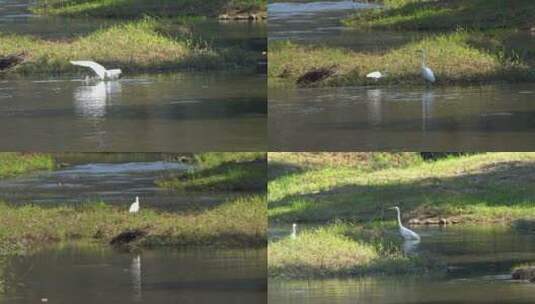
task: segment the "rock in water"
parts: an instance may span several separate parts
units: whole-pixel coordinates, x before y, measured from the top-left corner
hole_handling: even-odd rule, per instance
[[[135,229],[133,230],[127,230],[121,233],[116,236],[110,241],[110,245],[118,246],[127,244],[140,239],[147,235],[147,232],[143,230],[139,229]]]
[[[334,64],[333,66],[327,67],[315,68],[307,72],[297,79],[296,84],[300,86],[305,86],[310,84],[313,83],[321,81],[335,74],[336,72],[336,67]]]
[[[535,267],[531,266],[528,266],[524,267],[515,269],[513,273],[512,274],[512,278],[515,280],[529,280],[530,282],[534,282],[535,280]]]
[[[0,57],[0,71],[7,70],[12,68],[20,64],[25,61],[26,55],[23,51],[23,53],[17,54],[12,54],[4,57]]]

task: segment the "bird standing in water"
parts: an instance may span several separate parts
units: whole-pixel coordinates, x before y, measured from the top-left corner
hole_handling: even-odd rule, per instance
[[[389,208],[397,211],[397,218],[399,227],[399,231],[402,237],[406,240],[420,240],[420,236],[418,234],[411,230],[403,226],[401,222],[400,212],[400,208],[396,206],[392,208]]]

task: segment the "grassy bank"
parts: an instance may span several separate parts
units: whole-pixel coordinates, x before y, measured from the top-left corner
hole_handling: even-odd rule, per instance
[[[370,171],[361,170],[345,166],[327,166],[284,174],[269,182],[268,189],[269,216],[271,221],[292,222],[326,222],[337,218],[367,223],[375,221],[393,221],[395,214],[385,208],[397,205],[401,206],[404,220],[411,219],[447,218],[459,223],[490,223],[494,222],[507,223],[523,217],[535,217],[535,190],[530,185],[535,166],[535,153],[487,153],[450,158],[429,162],[418,162],[405,168],[389,168]],[[292,166],[301,166],[298,162]]]
[[[301,46],[287,42],[274,43],[270,45],[269,73],[271,86],[294,86],[298,79],[317,69],[326,68],[333,70],[333,75],[324,79],[305,84],[309,86],[348,86],[355,85],[424,84],[420,75],[421,57],[416,51],[423,48],[428,52],[427,64],[434,72],[437,79],[436,85],[466,84],[496,82],[500,81],[513,82],[535,81],[535,56],[533,38],[535,31],[535,23],[532,17],[535,12],[535,2],[527,0],[504,1],[500,0],[444,0],[434,1],[412,0],[384,0],[384,8],[360,10],[343,22],[347,26],[364,31],[373,30],[368,35],[376,35],[376,40],[381,41],[382,30],[392,30],[411,31],[406,42],[381,45],[380,50],[372,52],[327,46]],[[386,72],[387,76],[378,81],[365,78],[366,74],[374,71]]]
[[[226,13],[233,12],[258,13],[266,11],[266,0],[212,0],[208,1],[188,0],[161,0],[157,1],[147,0],[131,0],[127,1],[115,0],[79,0],[75,1],[57,0],[39,0],[37,4],[32,10],[35,13],[52,15],[71,16],[88,16],[106,18],[138,18],[146,15],[155,16],[173,17],[178,16],[215,16]]]
[[[393,235],[389,235],[373,230],[367,230],[361,227],[354,225],[339,223],[300,232],[295,239],[288,237],[278,241],[269,242],[268,253],[268,272],[271,277],[298,278],[365,275],[370,274],[394,274],[421,273],[430,270],[430,264],[421,258],[407,256],[400,249],[400,242]]]
[[[295,86],[300,78],[306,74],[319,68],[328,68],[334,71],[333,75],[323,80],[306,84],[310,86],[342,86],[388,84],[424,84],[420,74],[421,56],[417,51],[423,49],[427,50],[427,65],[432,68],[437,78],[437,85],[481,83],[500,81],[518,82],[535,80],[535,71],[531,61],[535,55],[527,51],[522,57],[513,49],[508,51],[503,45],[504,33],[496,33],[492,36],[478,32],[460,30],[452,33],[431,34],[422,39],[411,42],[396,48],[391,48],[383,52],[363,52],[341,48],[322,46],[304,46],[285,41],[271,43],[269,47],[269,60],[268,73],[270,86]],[[387,73],[386,77],[378,81],[366,78],[367,73],[378,70]]]
[[[56,165],[54,160],[52,156],[47,154],[31,153],[15,153],[5,152],[0,154],[0,178],[4,178],[18,175],[34,171],[41,170],[50,170],[54,169]]]
[[[94,239],[106,243],[123,231],[138,229],[148,234],[130,246],[144,247],[167,246],[194,246],[198,245],[232,247],[264,246],[266,241],[266,202],[263,196],[250,196],[231,201],[212,209],[196,214],[180,214],[143,209],[136,215],[129,214],[126,208],[117,208],[102,203],[86,204],[80,207],[64,206],[56,207],[0,205],[0,254],[23,253],[30,248],[47,243],[77,239]]]
[[[217,69],[247,67],[255,67],[256,55],[237,48],[215,50],[203,43],[197,41],[186,35],[178,37],[165,34],[166,24],[153,19],[144,19],[102,29],[85,36],[71,40],[53,41],[31,36],[0,34],[0,54],[27,53],[27,61],[15,68],[14,72],[21,73],[62,73],[87,70],[71,65],[69,60],[93,60],[111,68],[121,68],[124,72],[143,71],[147,72],[154,71],[194,69]]]
[[[161,187],[181,191],[256,191],[265,192],[266,188],[266,182],[267,166],[266,153],[256,152],[248,152],[224,153],[205,153],[194,155],[195,160],[198,165],[198,169],[175,176],[165,178],[157,181],[157,184]]]
[[[276,277],[313,277],[407,273],[420,273],[445,270],[441,262],[430,260],[425,254],[409,255],[396,230],[395,212],[387,208],[398,205],[402,211],[402,221],[415,220],[422,222],[443,219],[451,223],[464,224],[496,223],[510,224],[517,229],[533,231],[535,214],[535,190],[531,186],[535,170],[535,153],[490,153],[453,156],[426,161],[415,153],[398,153],[389,155],[385,153],[269,153],[270,180],[268,186],[268,218],[272,224],[288,227],[295,222],[300,223],[296,239],[286,236],[279,239],[275,236],[269,243],[269,274]],[[316,225],[321,228],[306,228],[305,222]],[[277,173],[271,175],[272,168]]]
[[[346,20],[346,24],[356,27],[369,27],[377,29],[422,30],[455,30],[460,27],[470,29],[520,28],[529,28],[535,26],[535,22],[532,17],[535,13],[535,2],[528,0],[515,0],[511,1],[495,0],[458,0],[436,1],[408,0],[387,0],[383,9],[364,10]]]

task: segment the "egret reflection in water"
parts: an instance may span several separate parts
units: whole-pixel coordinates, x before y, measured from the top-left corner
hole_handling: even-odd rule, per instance
[[[369,117],[369,121],[371,125],[380,125],[382,122],[382,95],[383,93],[381,89],[371,89],[366,91],[368,100],[367,107]]]
[[[130,269],[132,281],[133,295],[133,300],[136,302],[140,302],[142,299],[142,281],[141,260],[141,256],[138,254],[132,258],[131,266]]]
[[[426,131],[428,127],[428,121],[432,121],[432,112],[434,100],[434,94],[432,90],[428,90],[422,93],[422,131]]]
[[[98,118],[106,116],[106,107],[112,96],[121,94],[122,88],[121,83],[117,81],[100,81],[89,85],[85,82],[80,86],[75,89],[74,93],[75,111],[77,115],[92,118]]]

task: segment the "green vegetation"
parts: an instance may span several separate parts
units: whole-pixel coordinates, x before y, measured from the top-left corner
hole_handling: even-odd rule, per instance
[[[271,224],[288,226],[295,221],[299,224],[297,239],[287,238],[269,240],[269,274],[278,277],[298,277],[358,275],[384,273],[402,273],[435,271],[444,268],[436,261],[426,261],[426,255],[408,256],[401,250],[400,239],[395,231],[395,212],[387,208],[397,205],[401,207],[403,221],[414,220],[437,223],[442,219],[450,223],[469,224],[492,223],[511,224],[518,229],[533,231],[535,214],[535,190],[531,185],[535,170],[535,153],[488,153],[452,156],[426,162],[416,153],[397,153],[389,156],[385,153],[339,153],[269,153],[270,179],[268,183],[268,217]],[[308,229],[304,223],[319,224],[322,228]]]
[[[370,34],[380,38],[383,34],[381,30],[410,30],[413,38],[399,45],[385,45],[382,52],[374,52],[326,46],[302,46],[285,41],[270,44],[269,77],[271,86],[293,86],[300,77],[319,68],[332,68],[337,72],[332,76],[305,85],[314,86],[332,86],[410,84],[423,84],[420,74],[421,56],[416,50],[424,49],[428,52],[427,64],[434,72],[437,77],[437,85],[484,83],[502,81],[514,82],[535,81],[535,46],[532,37],[535,33],[535,24],[532,17],[535,12],[535,2],[528,0],[505,1],[501,0],[440,0],[436,1],[416,0],[384,0],[385,8],[361,10],[343,22],[348,26],[363,30],[373,30]],[[365,78],[366,74],[377,70],[388,73],[386,77],[378,81]]]
[[[429,218],[438,217],[451,218],[463,223],[496,222],[509,223],[516,219],[535,215],[535,190],[526,182],[532,177],[535,164],[535,153],[522,153],[490,153],[448,158],[430,162],[419,162],[404,168],[390,168],[368,171],[350,167],[338,166],[327,166],[279,176],[268,184],[269,215],[271,220],[287,222],[297,221],[308,222],[325,222],[336,218],[367,222],[377,220],[394,220],[394,212],[385,211],[387,207],[398,205],[402,208],[404,216],[412,218]],[[300,166],[299,162],[293,166]]]
[[[357,27],[370,27],[378,29],[445,30],[455,30],[460,27],[468,29],[524,28],[528,28],[535,25],[532,17],[535,13],[535,2],[528,0],[515,0],[511,1],[495,0],[458,0],[436,1],[414,0],[385,0],[386,7],[382,9],[365,10],[346,20],[346,24]]]
[[[205,153],[194,155],[200,169],[159,180],[157,183],[160,187],[183,191],[260,191],[265,192],[266,188],[266,176],[267,172],[266,153],[256,152],[248,152],[228,153],[225,152],[221,153]]]
[[[504,47],[502,41],[507,35],[497,32],[492,36],[477,32],[459,31],[452,33],[429,35],[420,40],[411,42],[398,48],[389,49],[383,53],[373,53],[347,50],[343,48],[316,46],[303,46],[288,42],[277,42],[269,44],[269,60],[268,73],[270,86],[294,86],[298,78],[312,70],[322,67],[333,67],[336,73],[323,81],[312,83],[313,86],[340,86],[386,84],[423,84],[420,74],[421,56],[417,51],[423,49],[427,50],[427,64],[433,69],[438,80],[438,84],[463,84],[489,82],[506,80],[515,82],[535,80],[535,72],[530,61],[523,60],[514,49],[508,50]],[[366,78],[366,74],[377,70],[387,72],[387,76],[379,81]],[[528,52],[523,55],[530,57],[535,55]]]
[[[149,0],[45,0],[39,0],[37,5],[32,9],[36,13],[43,14],[69,16],[87,16],[109,18],[138,18],[146,15],[155,16],[173,17],[178,16],[215,16],[219,14],[231,12],[239,12],[254,13],[261,12],[266,10],[266,0],[212,0],[208,1],[188,0],[161,0],[157,1]]]
[[[5,152],[0,154],[0,178],[3,178],[22,174],[38,170],[50,170],[54,169],[56,165],[54,160],[51,155],[46,154],[32,153],[9,153]]]
[[[18,66],[15,71],[19,73],[62,73],[83,70],[72,65],[68,61],[82,59],[93,60],[111,68],[120,68],[124,71],[156,71],[190,69],[215,69],[245,67],[253,67],[256,61],[256,55],[237,48],[215,50],[203,43],[197,41],[185,34],[178,37],[165,34],[167,27],[163,22],[148,18],[140,21],[134,21],[96,31],[86,36],[67,41],[52,41],[30,36],[4,34],[0,33],[0,54],[8,54],[26,52],[28,58],[26,62]]]
[[[406,256],[401,252],[399,240],[377,230],[368,230],[356,225],[336,223],[326,226],[301,232],[295,239],[287,238],[277,241],[270,241],[268,249],[268,265],[269,275],[273,277],[292,277],[290,278],[360,275],[375,273],[392,274],[409,273],[427,271],[429,267],[423,259]]]
[[[266,241],[266,204],[264,196],[249,196],[230,201],[215,208],[194,214],[180,214],[168,212],[162,212],[145,208],[137,214],[129,214],[125,208],[112,207],[103,203],[94,203],[81,206],[63,206],[47,207],[27,205],[17,206],[6,204],[0,204],[0,255],[23,253],[36,246],[52,242],[80,239],[85,240],[93,239],[108,243],[114,237],[124,231],[138,229],[144,231],[147,235],[129,246],[149,247],[162,246],[192,246],[197,245],[235,247],[254,246],[264,246]]]

